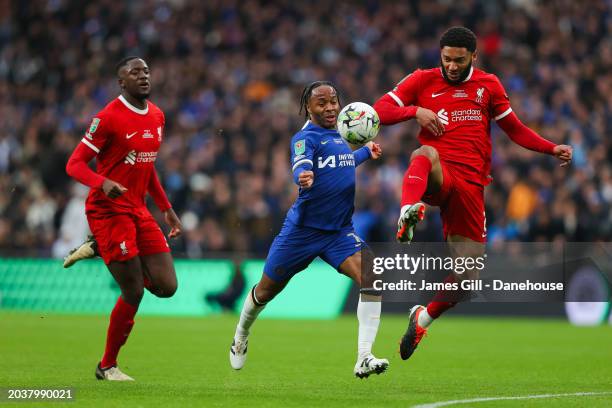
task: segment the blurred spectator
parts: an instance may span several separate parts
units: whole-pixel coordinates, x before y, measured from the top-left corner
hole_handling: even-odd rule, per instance
[[[612,109],[612,47],[610,6],[606,0],[532,2],[512,0],[492,2],[486,0],[385,2],[273,1],[253,0],[169,1],[147,0],[136,2],[55,0],[26,2],[0,1],[0,187],[0,251],[24,251],[59,256],[84,234],[82,221],[77,221],[81,197],[62,170],[68,155],[81,137],[93,115],[119,93],[112,65],[125,55],[140,54],[151,64],[154,86],[152,100],[166,112],[167,125],[157,167],[176,211],[186,222],[186,236],[173,244],[177,253],[198,258],[211,252],[244,251],[263,256],[297,191],[290,178],[288,140],[304,124],[297,112],[300,88],[314,79],[330,79],[339,86],[344,102],[359,100],[371,103],[414,69],[439,64],[438,36],[449,26],[462,23],[479,34],[480,66],[498,75],[509,91],[514,110],[528,125],[555,142],[574,144],[575,158],[572,168],[558,168],[554,160],[516,147],[495,127],[493,134],[493,182],[487,189],[487,215],[490,240],[609,240],[612,236]],[[391,240],[394,235],[402,176],[415,141],[415,122],[384,129],[379,137],[385,158],[359,168],[356,222],[366,240]],[[417,239],[441,239],[437,212],[430,212]]]

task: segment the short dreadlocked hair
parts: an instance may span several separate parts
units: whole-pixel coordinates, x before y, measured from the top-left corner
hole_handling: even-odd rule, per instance
[[[308,111],[306,106],[311,96],[313,90],[321,86],[326,85],[332,87],[335,91],[338,98],[338,102],[340,103],[340,94],[337,88],[332,82],[328,81],[315,81],[305,87],[302,92],[300,102],[300,108],[299,113],[301,114],[303,109],[305,112],[305,118],[308,119]]]
[[[459,26],[455,26],[450,28],[444,32],[440,39],[440,49],[444,48],[445,46],[462,48],[466,48],[468,51],[473,53],[476,49],[477,43],[477,38],[475,34],[469,29],[465,27]]]
[[[123,58],[116,64],[115,68],[115,72],[118,76],[120,69],[127,65],[128,62],[135,59],[141,59],[141,57],[137,56],[127,56]]]

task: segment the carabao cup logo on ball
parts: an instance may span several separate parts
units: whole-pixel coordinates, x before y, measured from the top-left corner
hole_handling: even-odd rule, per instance
[[[370,141],[376,137],[380,128],[380,121],[377,112],[368,104],[360,102],[354,102],[345,106],[340,113],[337,120],[337,129],[341,136],[348,142],[352,144],[361,145]]]

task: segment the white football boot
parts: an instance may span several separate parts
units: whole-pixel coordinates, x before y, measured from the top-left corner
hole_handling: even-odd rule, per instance
[[[406,243],[412,241],[416,224],[424,218],[425,212],[425,204],[418,202],[411,205],[406,205],[401,208],[400,215],[398,222],[398,228],[396,238],[398,242]]]
[[[366,356],[358,359],[356,364],[354,368],[354,372],[355,376],[361,379],[369,377],[372,374],[379,374],[383,373],[388,369],[389,363],[387,359],[379,359],[375,357],[371,354]]]
[[[232,368],[236,370],[240,370],[245,364],[247,355],[248,340],[247,336],[242,338],[234,338],[230,350],[229,357]]]
[[[69,253],[64,259],[63,267],[68,268],[80,260],[92,258],[99,255],[97,245],[97,243],[91,234],[79,247],[72,249]]]
[[[110,367],[106,369],[101,368],[100,364],[97,364],[95,375],[98,380],[121,381],[134,381],[134,379],[121,371],[116,365]]]

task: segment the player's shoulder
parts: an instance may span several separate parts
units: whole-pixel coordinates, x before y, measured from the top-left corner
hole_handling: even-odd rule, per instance
[[[414,74],[418,75],[420,78],[425,79],[432,79],[443,78],[439,67],[434,67],[436,68],[423,69],[419,69],[415,70]]]
[[[114,99],[107,103],[95,116],[101,119],[102,118],[106,118],[112,116],[117,113],[119,108],[120,108],[121,103],[118,98],[114,98]]]
[[[317,137],[319,133],[320,128],[311,124],[308,120],[301,129],[297,132],[296,132],[292,138],[292,143],[301,140],[310,140]]]
[[[474,68],[472,76],[472,80],[477,81],[484,84],[495,85],[501,84],[500,80],[495,74],[491,73],[485,71],[480,69]]]
[[[405,76],[399,83],[398,85],[407,80],[417,81],[428,80],[441,76],[439,69],[440,68],[422,69],[418,68],[413,71]]]
[[[154,113],[157,114],[164,115],[162,109],[160,108],[155,104],[149,100],[147,100],[148,107],[149,111]]]

